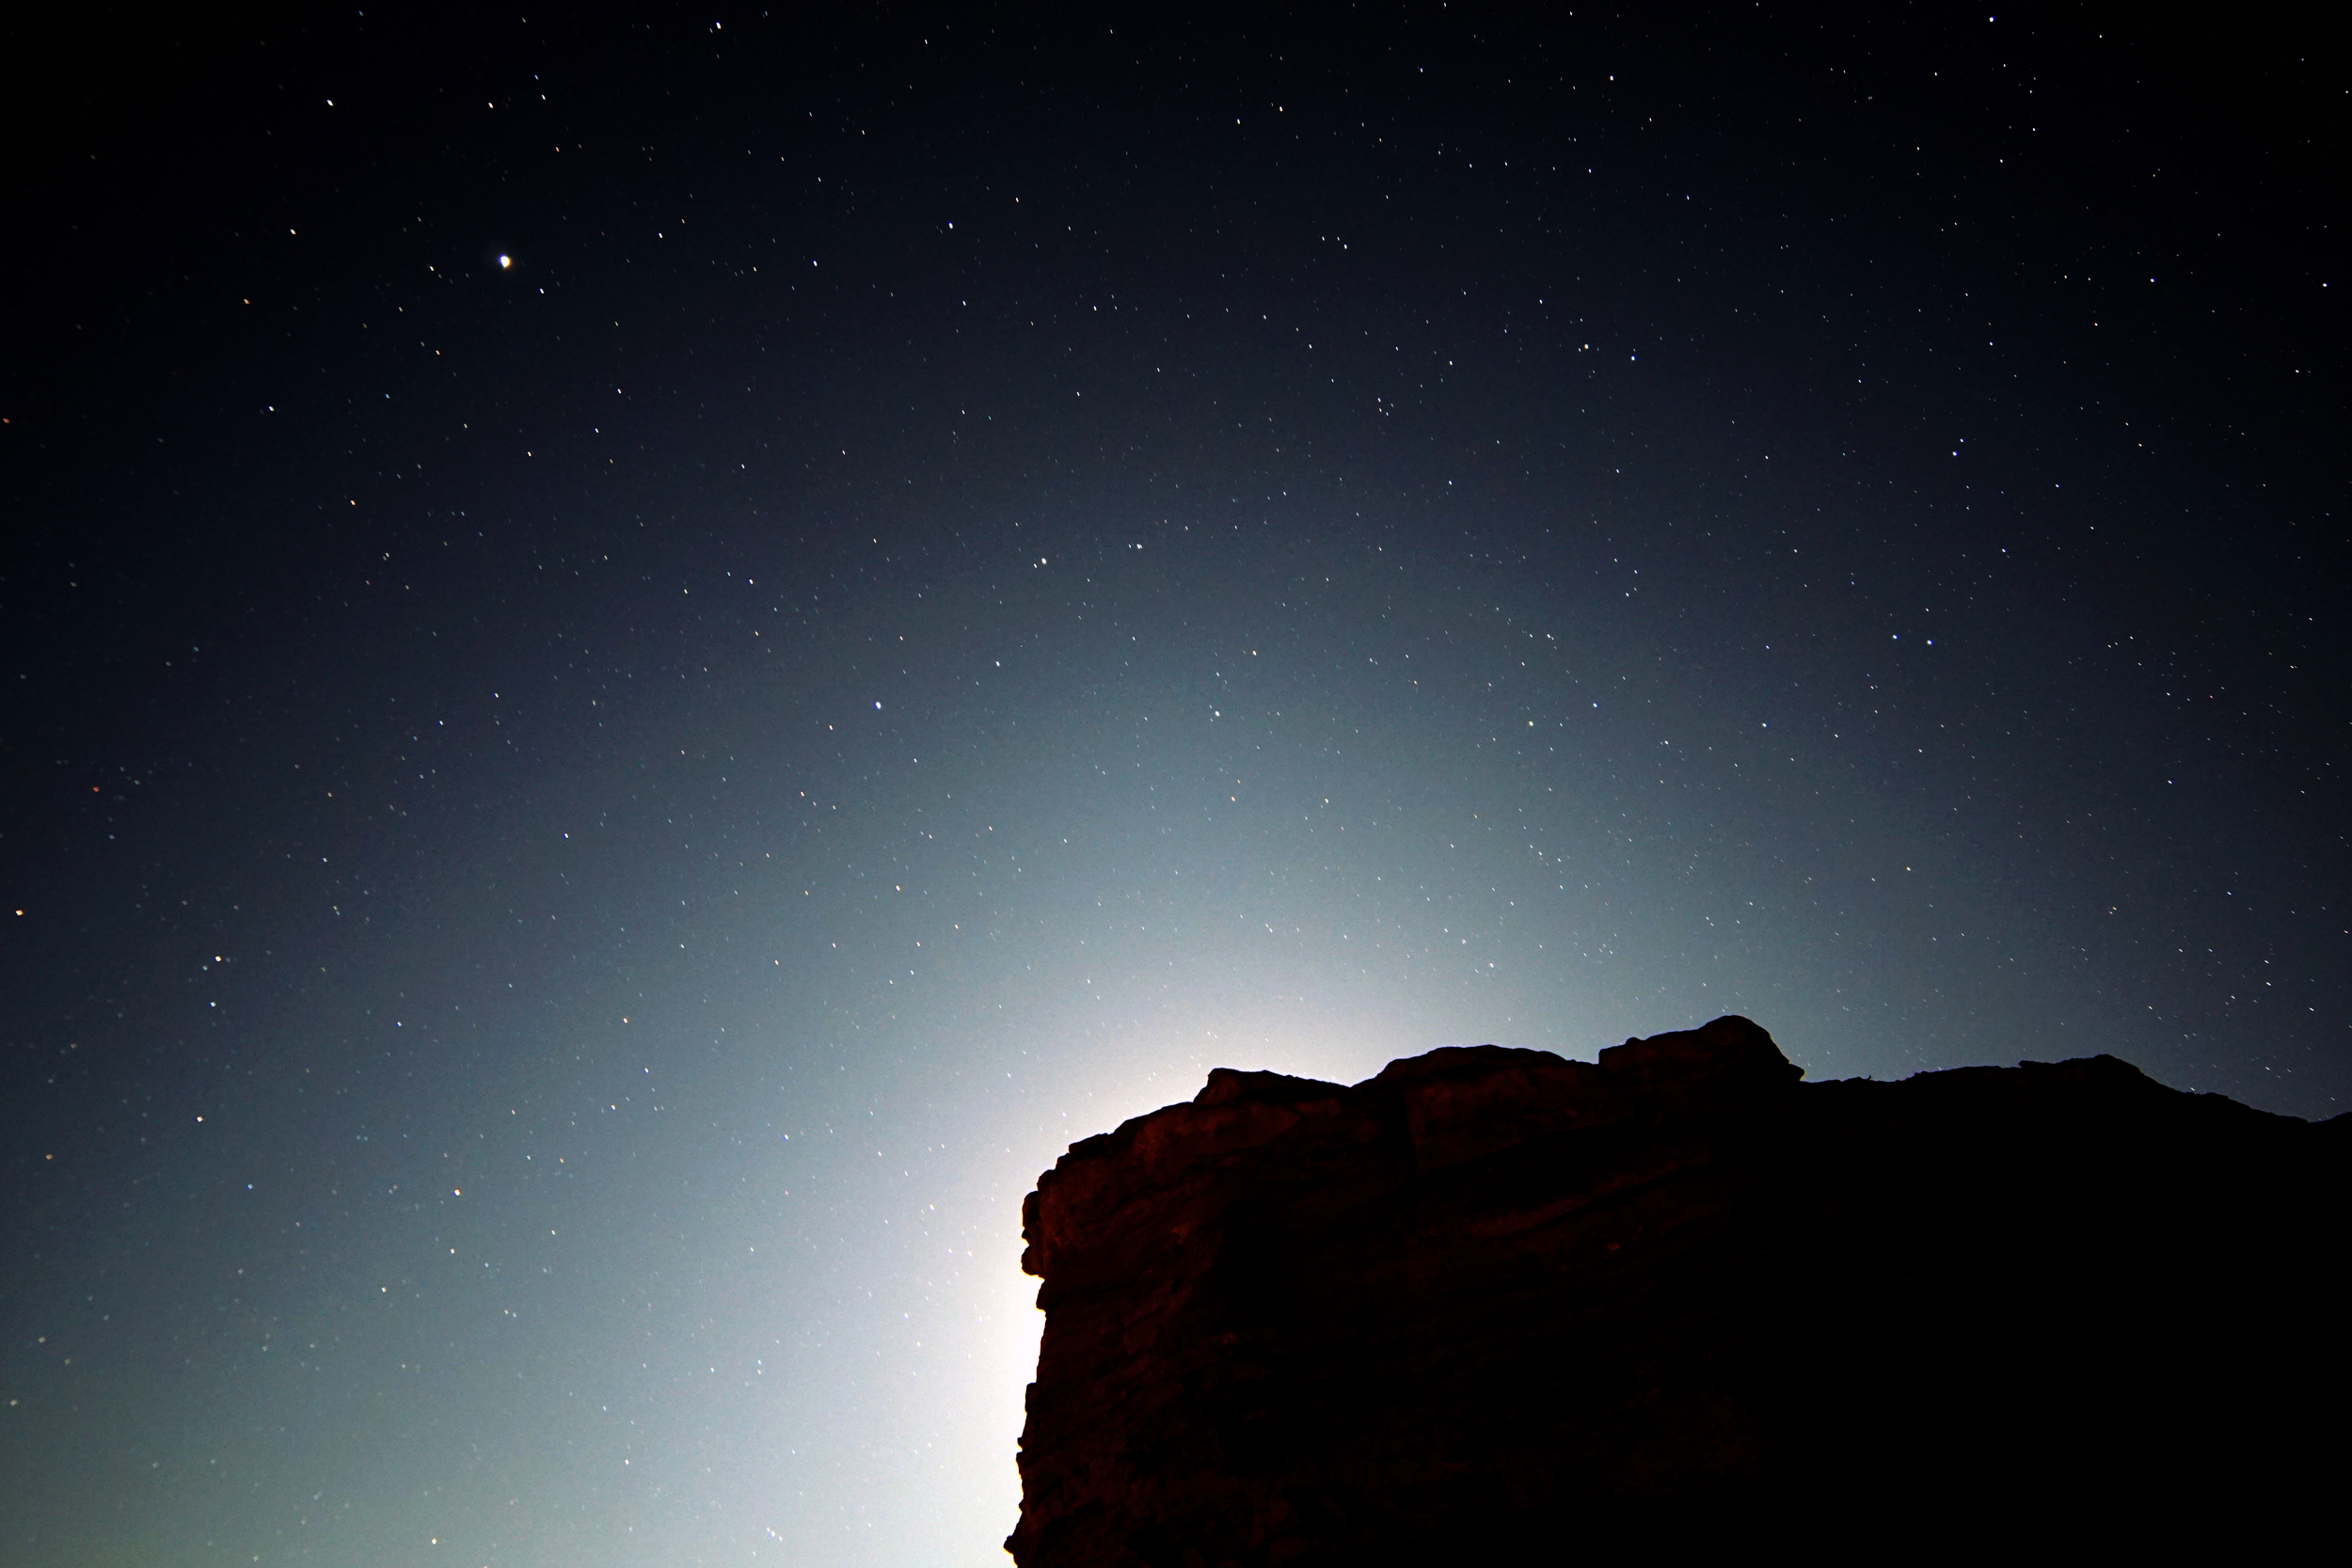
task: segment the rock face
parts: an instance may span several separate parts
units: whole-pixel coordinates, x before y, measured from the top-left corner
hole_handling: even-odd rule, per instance
[[[2160,1086],[2113,1057],[1809,1085],[1756,1024],[1731,1018],[1602,1051],[1598,1066],[1496,1046],[1432,1051],[1354,1086],[1218,1069],[1199,1096],[1075,1145],[1026,1200],[1025,1232],[1046,1321],[1021,1455],[1024,1511],[1007,1547],[1024,1568],[1560,1561],[1600,1546],[1788,1528],[1811,1538],[1899,1529],[1909,1549],[1960,1533],[2283,1523],[2342,1495],[2345,1451],[2344,1215],[2352,1117],[2313,1125]]]

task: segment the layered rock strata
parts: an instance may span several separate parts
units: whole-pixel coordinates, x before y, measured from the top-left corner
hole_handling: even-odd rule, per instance
[[[1925,1074],[1903,1082],[1808,1083],[1754,1022],[1727,1018],[1603,1051],[1597,1065],[1495,1046],[1433,1051],[1353,1085],[1218,1069],[1199,1096],[1073,1146],[1026,1200],[1025,1260],[1047,1317],[1021,1456],[1024,1511],[1007,1547],[1023,1568],[1217,1568],[1299,1563],[1564,1561],[1631,1541],[1897,1531],[1914,1547],[1946,1535],[2296,1516],[2343,1485],[2343,1218],[2352,1117],[2313,1125],[2160,1086],[2114,1057]]]

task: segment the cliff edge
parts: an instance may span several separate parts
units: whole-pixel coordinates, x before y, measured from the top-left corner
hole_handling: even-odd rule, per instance
[[[2114,1057],[1927,1073],[1903,1082],[1806,1083],[1761,1027],[1734,1016],[1603,1051],[1597,1065],[1494,1046],[1432,1051],[1354,1085],[1218,1069],[1199,1096],[1074,1145],[1026,1199],[1024,1235],[1046,1320],[1022,1447],[1023,1515],[1007,1546],[1022,1568],[1184,1568],[1381,1561],[1564,1561],[1600,1545],[1783,1530],[1929,1541],[1962,1534],[2307,1521],[2343,1487],[2343,1223],[2352,1117],[2316,1125],[2159,1085]]]

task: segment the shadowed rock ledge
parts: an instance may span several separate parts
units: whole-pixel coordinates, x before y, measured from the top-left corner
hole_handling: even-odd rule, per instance
[[[1021,1456],[1024,1511],[1007,1547],[1023,1568],[1179,1568],[1381,1561],[1565,1561],[1603,1545],[1793,1531],[1915,1550],[1958,1535],[2263,1528],[2334,1513],[2344,1480],[2343,1215],[2352,1117],[2316,1125],[2160,1086],[2114,1057],[1807,1085],[1762,1028],[1736,1017],[1602,1051],[1598,1066],[1495,1046],[1432,1051],[1354,1086],[1218,1069],[1199,1096],[1074,1145],[1026,1200],[1024,1227],[1046,1320]]]

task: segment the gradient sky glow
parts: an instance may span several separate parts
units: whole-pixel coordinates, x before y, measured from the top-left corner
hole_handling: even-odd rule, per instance
[[[1745,1012],[1817,1079],[2114,1052],[2163,1081],[2315,1118],[2352,1101],[2344,890],[2340,103],[2287,40],[2104,33],[2081,14],[1693,12],[1508,32],[1498,14],[1433,5],[1321,20],[1035,22],[976,10],[818,24],[752,10],[620,24],[367,16],[55,46],[62,107],[30,130],[0,405],[6,516],[0,976],[8,1083],[0,1356],[0,1558],[29,1564],[991,1564],[1016,1514],[1014,1450],[1040,1323],[1020,1264],[1020,1199],[1070,1142],[1192,1093],[1219,1064],[1355,1081],[1436,1044],[1493,1041],[1568,1053]]]

